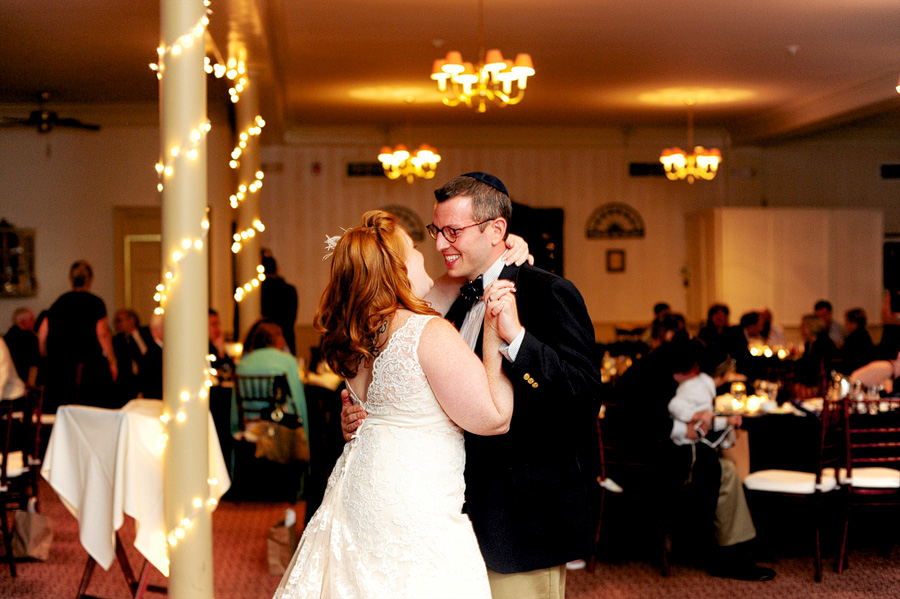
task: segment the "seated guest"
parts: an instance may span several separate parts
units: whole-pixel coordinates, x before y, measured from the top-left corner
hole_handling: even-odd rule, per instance
[[[751,560],[748,543],[756,537],[756,532],[735,463],[719,456],[718,448],[730,446],[730,431],[741,425],[741,416],[714,417],[714,407],[716,383],[707,374],[700,372],[699,359],[702,350],[694,340],[670,345],[673,377],[678,384],[674,397],[669,401],[668,410],[673,422],[670,436],[674,444],[671,467],[679,477],[680,496],[677,527],[693,537],[702,552],[704,543],[711,545],[714,531],[715,543],[708,566],[713,575],[735,579],[765,581],[775,576],[774,570],[755,565]]]
[[[4,338],[15,365],[16,371],[20,379],[30,385],[35,386],[37,379],[38,366],[40,358],[38,339],[35,330],[35,315],[30,309],[22,307],[15,310],[13,317],[13,323]]]
[[[841,352],[841,363],[838,371],[844,374],[849,374],[875,359],[875,347],[869,333],[866,328],[867,324],[867,317],[865,311],[861,308],[855,308],[845,312],[845,326],[847,333]]]
[[[764,367],[759,360],[754,360],[750,352],[749,345],[751,339],[760,337],[761,327],[759,313],[755,312],[748,312],[741,316],[740,324],[727,330],[723,343],[729,357],[736,361],[736,371],[747,376],[750,380],[761,378],[764,373]]]
[[[733,553],[716,550],[713,542],[715,517],[722,478],[722,470],[714,450],[706,445],[692,471],[691,446],[677,447],[673,441],[673,432],[677,426],[683,438],[699,440],[698,430],[708,430],[707,410],[698,411],[688,422],[674,423],[669,413],[669,402],[676,394],[679,384],[673,375],[677,358],[690,343],[698,352],[705,350],[691,342],[679,329],[678,320],[670,316],[655,324],[651,351],[632,365],[617,382],[613,390],[613,403],[607,406],[604,421],[604,443],[616,448],[625,458],[649,465],[649,469],[632,472],[626,469],[615,474],[615,480],[625,488],[638,488],[658,500],[657,509],[665,513],[667,528],[677,533],[683,544],[703,553],[702,558],[714,574],[748,580],[765,580],[775,574],[770,570],[758,568],[749,561],[743,541],[747,540],[746,526],[723,525],[723,539],[737,547]],[[734,478],[727,483],[728,489],[740,484],[736,472],[729,472]],[[690,476],[694,484],[684,486]]]
[[[309,428],[306,399],[300,379],[297,359],[291,354],[284,350],[286,343],[280,327],[271,320],[263,318],[256,322],[249,331],[243,345],[243,354],[236,371],[237,375],[287,375],[290,396],[286,399],[285,412],[297,415],[302,419],[304,429],[309,440]],[[231,432],[233,436],[239,431],[236,397],[232,399]]]
[[[672,313],[670,305],[664,302],[658,302],[653,306],[654,318],[645,329],[641,337],[641,341],[649,347],[652,339],[652,331],[653,323],[660,321],[666,316]]]
[[[8,348],[4,340],[0,338],[0,400],[11,400],[20,398],[24,396],[26,392],[26,386],[17,374]]]
[[[847,333],[844,327],[833,319],[833,311],[832,304],[826,300],[819,300],[814,307],[814,312],[824,321],[826,330],[837,349],[842,347]]]
[[[211,357],[210,367],[214,370],[213,376],[221,383],[230,380],[234,371],[234,363],[232,359],[225,351],[225,337],[221,325],[221,321],[218,313],[214,309],[209,309],[208,316],[208,329],[209,341],[208,352]]]
[[[783,348],[787,346],[786,336],[783,328],[773,323],[773,314],[769,308],[764,307],[759,310],[759,315],[761,328],[760,335],[766,345],[771,348]]]
[[[115,393],[122,406],[135,397],[162,399],[162,352],[148,327],[140,326],[139,317],[132,309],[121,309],[114,315],[114,328],[116,332],[113,338],[113,347],[117,362],[119,376],[114,384]]]
[[[804,342],[804,352],[796,364],[794,394],[801,399],[819,396],[823,393],[834,362],[838,357],[838,349],[829,335],[826,323],[818,314],[807,314],[801,318],[801,332]]]
[[[698,333],[698,338],[704,343],[705,349],[702,367],[704,372],[711,372],[728,359],[727,338],[727,332],[729,328],[729,320],[730,310],[725,304],[717,303],[711,306],[708,311],[708,317],[705,324]]]

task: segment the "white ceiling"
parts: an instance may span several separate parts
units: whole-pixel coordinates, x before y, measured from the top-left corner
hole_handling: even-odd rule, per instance
[[[485,45],[499,48],[509,59],[519,52],[531,53],[537,72],[521,105],[477,114],[468,108],[442,106],[430,76],[432,61],[454,48],[475,63],[478,46],[477,0],[212,0],[211,33],[222,55],[243,43],[260,78],[263,116],[279,130],[316,125],[363,125],[387,127],[406,125],[577,126],[683,126],[686,121],[685,97],[696,98],[696,126],[727,129],[735,143],[759,143],[862,119],[900,129],[900,95],[894,89],[900,76],[900,1],[891,0],[698,0],[679,3],[661,0],[485,0]],[[27,106],[10,115],[11,106],[35,101],[41,91],[52,92],[51,107],[155,101],[158,83],[148,67],[159,43],[159,3],[151,0],[7,0],[0,3],[0,100],[2,116],[27,116]],[[224,85],[211,84],[211,99],[225,102]]]

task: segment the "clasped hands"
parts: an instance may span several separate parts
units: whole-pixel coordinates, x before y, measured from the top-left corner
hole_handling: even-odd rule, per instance
[[[522,327],[519,320],[515,295],[515,287],[513,282],[505,279],[498,279],[491,283],[484,291],[483,300],[486,304],[485,327],[491,327],[504,342],[509,343],[513,341],[519,333]]]

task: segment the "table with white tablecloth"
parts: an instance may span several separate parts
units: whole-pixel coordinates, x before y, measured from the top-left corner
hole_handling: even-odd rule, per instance
[[[159,571],[168,576],[168,566],[163,487],[163,442],[162,401],[135,399],[118,411],[77,405],[67,405],[59,407],[43,463],[41,473],[79,523],[79,540],[90,556],[105,569],[109,569],[116,557],[116,532],[123,524],[125,515],[131,516],[136,522],[135,548]],[[229,488],[230,481],[213,423],[209,417],[209,474],[216,481],[210,488],[210,496],[218,500]]]

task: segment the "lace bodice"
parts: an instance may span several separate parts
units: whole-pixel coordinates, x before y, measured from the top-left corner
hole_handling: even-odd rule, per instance
[[[365,397],[365,406],[368,414],[389,415],[433,414],[442,410],[430,387],[417,355],[420,338],[427,322],[436,316],[412,314],[398,327],[388,340],[383,350],[375,359],[372,366],[372,379]],[[364,390],[351,388],[351,394],[355,402],[362,403],[356,393]]]

